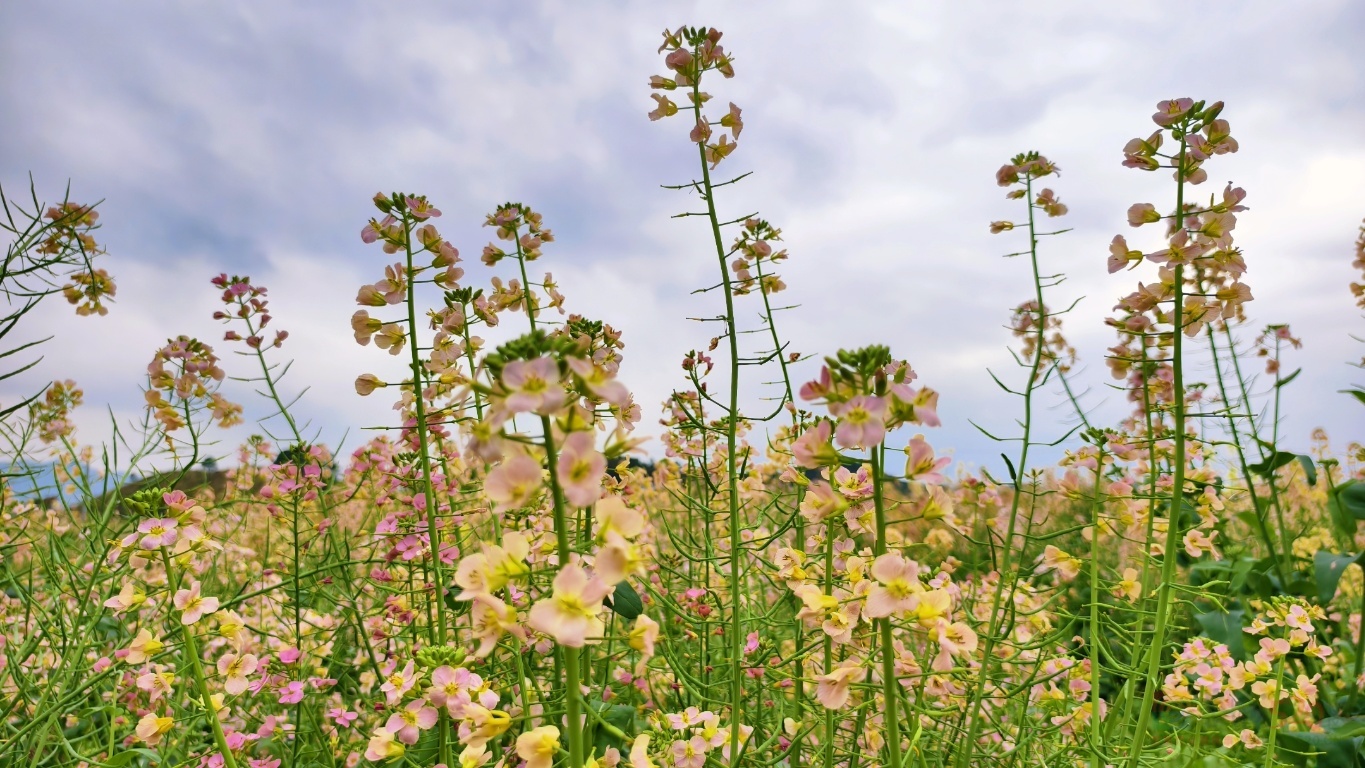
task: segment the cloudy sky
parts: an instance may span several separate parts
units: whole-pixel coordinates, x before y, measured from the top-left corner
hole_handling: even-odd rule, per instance
[[[1068,274],[1052,303],[1082,299],[1066,326],[1083,359],[1079,382],[1104,418],[1123,412],[1102,360],[1113,338],[1100,319],[1143,275],[1105,273],[1107,243],[1117,232],[1152,250],[1148,230],[1131,232],[1123,216],[1134,201],[1171,206],[1170,177],[1120,168],[1125,140],[1149,133],[1155,101],[1180,95],[1222,101],[1242,151],[1211,162],[1209,192],[1232,180],[1250,193],[1236,232],[1250,267],[1252,334],[1266,323],[1287,321],[1306,344],[1286,366],[1305,370],[1286,394],[1285,445],[1302,450],[1313,427],[1328,426],[1338,446],[1365,437],[1365,412],[1336,391],[1365,376],[1345,364],[1363,353],[1350,334],[1365,335],[1348,291],[1352,242],[1365,209],[1365,5],[1352,1],[1188,3],[456,2],[95,3],[57,1],[0,4],[0,184],[17,192],[31,172],[45,198],[100,199],[108,268],[119,280],[118,302],[105,319],[75,318],[65,304],[44,307],[30,334],[57,334],[33,376],[0,383],[0,402],[10,402],[49,378],[74,378],[86,388],[85,440],[108,435],[104,405],[123,421],[138,415],[143,367],[166,337],[186,333],[217,341],[210,277],[226,270],[266,286],[295,364],[285,390],[309,387],[299,410],[329,444],[392,419],[384,397],[360,399],[351,387],[357,373],[393,371],[388,355],[353,344],[348,325],[357,286],[380,278],[384,257],[357,237],[378,189],[426,193],[445,213],[440,228],[467,256],[471,283],[488,278],[476,257],[489,235],[482,217],[503,201],[519,200],[542,212],[558,238],[540,263],[560,281],[571,308],[625,329],[627,380],[653,425],[659,403],[680,380],[679,359],[713,332],[685,318],[716,313],[716,296],[689,293],[715,281],[715,262],[701,220],[668,218],[692,203],[660,186],[694,179],[696,157],[681,119],[651,124],[648,76],[662,71],[659,31],[683,23],[718,26],[739,74],[707,89],[745,110],[741,146],[721,170],[755,174],[724,193],[719,204],[733,217],[758,211],[786,233],[790,311],[779,318],[792,349],[819,354],[875,342],[887,343],[942,394],[943,427],[932,440],[964,461],[998,464],[997,451],[967,421],[1007,432],[1018,405],[993,386],[987,368],[1018,381],[1007,350],[1009,309],[1030,294],[1025,262],[1000,258],[1021,241],[987,234],[987,222],[1019,215],[994,184],[993,171],[1016,152],[1037,148],[1064,169],[1053,186],[1070,208],[1071,233],[1045,241],[1046,268]],[[242,384],[227,390],[258,416],[266,410]],[[1044,411],[1052,434],[1067,428],[1068,408]],[[253,429],[222,435],[224,452]],[[229,373],[249,374],[248,360],[232,360]],[[752,298],[740,307],[746,322],[757,317]]]

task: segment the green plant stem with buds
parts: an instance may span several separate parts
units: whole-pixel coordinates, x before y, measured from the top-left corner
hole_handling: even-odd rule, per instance
[[[410,360],[416,424],[414,430],[418,438],[418,457],[421,475],[420,480],[426,506],[427,531],[432,555],[431,564],[435,579],[434,594],[436,621],[436,633],[428,639],[438,646],[446,646],[448,633],[444,602],[446,584],[441,557],[441,540],[437,514],[437,503],[433,488],[422,371],[423,367],[419,347],[415,292],[416,285],[412,239],[413,220],[410,212],[404,210],[402,216],[406,262],[406,307],[408,316]],[[450,766],[453,752],[448,713],[443,708],[439,714],[439,753],[442,761]]]
[[[1006,593],[1014,590],[1003,587],[1003,581],[1013,565],[1013,545],[1021,502],[1025,494],[1023,480],[1027,470],[1033,430],[1033,395],[1038,383],[1045,347],[1046,312],[1038,260],[1038,245],[1032,189],[1032,174],[1025,177],[1028,214],[1029,250],[1037,307],[1037,341],[1030,363],[1027,382],[1023,391],[1024,415],[1022,422],[1022,441],[1015,477],[1007,530],[1003,543],[1002,561],[997,569],[1002,583],[993,596],[988,627],[983,646],[983,661],[976,677],[967,711],[966,737],[958,746],[956,768],[970,768],[980,730],[984,692],[998,659],[995,650],[1003,618]],[[1025,553],[1019,552],[1021,562]]]
[[[1174,305],[1172,311],[1172,374],[1174,422],[1173,483],[1170,498],[1154,627],[1144,679],[1144,690],[1128,758],[1128,768],[1137,768],[1147,739],[1162,662],[1172,610],[1172,595],[1175,589],[1176,561],[1175,551],[1180,540],[1179,533],[1185,475],[1186,451],[1186,412],[1183,361],[1183,298],[1184,264],[1177,264],[1174,269]],[[1182,133],[1177,161],[1178,172],[1176,205],[1175,209],[1183,227],[1184,191],[1184,176],[1187,142]],[[1155,473],[1157,469],[1154,464],[1150,470]]]
[[[737,448],[739,381],[740,361],[736,328],[733,288],[714,198],[714,190],[707,161],[704,143],[697,144],[702,176],[702,188],[721,273],[725,307],[724,319],[729,350],[730,373],[728,411],[726,415],[726,463],[728,498],[729,574],[730,610],[729,614],[730,736],[731,765],[739,765],[741,756],[740,747],[743,700],[743,618],[740,601],[742,588],[740,573],[743,548],[738,481]],[[702,120],[701,109],[702,101],[698,76],[692,86],[694,110],[697,120]]]

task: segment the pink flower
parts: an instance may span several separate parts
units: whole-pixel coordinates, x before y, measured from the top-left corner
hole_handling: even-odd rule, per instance
[[[364,755],[367,760],[376,762],[384,760],[395,760],[403,756],[406,750],[403,744],[396,741],[394,732],[382,728],[376,730],[369,741]]]
[[[139,588],[130,582],[124,585],[118,594],[106,600],[102,605],[113,610],[113,614],[117,616],[130,609],[140,606],[147,600],[147,595]]]
[[[644,667],[645,662],[655,654],[656,644],[660,631],[660,625],[642,613],[637,619],[634,626],[631,630],[628,639],[628,646],[642,654],[640,668]]]
[[[810,469],[826,466],[835,466],[839,464],[839,457],[831,442],[832,424],[828,421],[822,420],[813,427],[807,430],[792,443],[793,458],[797,466]]]
[[[871,575],[878,582],[869,592],[864,615],[874,619],[916,610],[919,600],[918,595],[925,590],[918,578],[919,566],[899,553],[889,552],[877,557],[870,570]]]
[[[373,335],[383,326],[383,322],[370,316],[368,310],[360,309],[352,317],[351,324],[355,339],[359,345],[368,345]]]
[[[174,606],[182,612],[181,623],[186,626],[195,625],[203,616],[213,614],[218,610],[219,604],[218,598],[212,597],[202,597],[200,593],[200,583],[193,580],[188,588],[177,591],[173,599]]]
[[[1182,119],[1190,112],[1194,103],[1193,99],[1187,98],[1180,98],[1169,100],[1162,100],[1157,106],[1157,112],[1153,114],[1152,118],[1155,123],[1163,127],[1169,127]]]
[[[1246,196],[1245,190],[1241,188],[1233,188],[1231,183],[1228,183],[1223,193],[1223,201],[1216,208],[1219,210],[1225,210],[1231,212],[1240,212],[1248,209],[1240,203]]]
[[[604,625],[600,618],[603,600],[612,588],[597,577],[590,578],[583,568],[575,563],[570,563],[562,568],[553,583],[553,595],[534,604],[529,612],[528,621],[529,626],[554,638],[559,644],[569,647],[582,647],[589,642],[589,638],[600,638],[604,631]]]
[[[814,401],[827,397],[832,387],[832,377],[828,366],[822,367],[819,379],[803,384],[799,391],[799,396],[806,401]]]
[[[349,728],[358,718],[358,713],[339,707],[330,710],[326,713],[326,717],[334,721],[339,728]]]
[[[800,506],[800,513],[805,519],[813,524],[818,524],[824,520],[839,514],[848,508],[849,502],[826,481],[820,480],[811,483]]]
[[[138,739],[149,746],[155,746],[160,743],[162,737],[174,727],[175,720],[171,717],[159,717],[154,713],[149,712],[139,720],[135,732]]]
[[[665,59],[665,63],[666,67],[676,72],[685,73],[687,69],[692,65],[693,58],[690,52],[682,47],[670,53]]]
[[[668,117],[677,114],[678,108],[676,104],[668,98],[659,94],[650,94],[652,98],[656,101],[656,108],[648,113],[648,116],[651,121],[656,121],[664,117]]]
[[[835,441],[842,447],[850,449],[869,448],[880,444],[886,434],[885,420],[887,408],[885,399],[873,396],[859,395],[844,403],[839,405],[836,415],[841,419],[835,433]]]
[[[559,741],[560,730],[552,725],[545,725],[519,735],[516,742],[516,754],[525,761],[526,768],[550,768],[560,746]]]
[[[1070,581],[1078,575],[1083,564],[1081,560],[1050,544],[1045,546],[1043,554],[1037,558],[1037,572],[1056,571],[1061,580]]]
[[[303,699],[306,692],[305,685],[302,681],[292,681],[279,690],[278,695],[278,700],[280,704],[284,704],[291,705],[300,703]]]
[[[541,488],[542,480],[542,470],[540,462],[526,454],[518,452],[510,455],[490,472],[485,482],[484,492],[493,504],[495,513],[526,506]]]
[[[422,220],[441,216],[441,211],[432,206],[425,197],[420,197],[406,196],[405,203],[408,210],[416,219]]]
[[[369,244],[376,242],[383,233],[390,231],[396,226],[397,220],[389,214],[381,223],[373,220],[362,229],[361,238],[364,243]]]
[[[856,501],[871,498],[874,493],[869,466],[865,464],[861,464],[856,471],[851,471],[846,467],[842,466],[835,470],[832,486],[843,496],[851,501]]]
[[[144,534],[140,541],[139,546],[145,550],[151,550],[174,544],[177,539],[178,534],[177,530],[178,522],[172,518],[143,520],[138,527],[138,532]]]
[[[1159,222],[1162,218],[1153,205],[1149,203],[1139,203],[1131,206],[1128,211],[1127,216],[1128,221],[1131,226],[1136,227],[1146,224]]]
[[[827,674],[816,676],[817,686],[816,698],[822,706],[828,709],[841,709],[847,705],[850,697],[850,683],[857,677],[866,673],[856,661],[847,661]]]
[[[586,431],[571,432],[565,439],[557,461],[558,479],[566,500],[575,507],[585,507],[593,505],[601,495],[601,485],[606,469],[606,458],[594,447],[594,433]]]
[[[570,358],[566,361],[573,372],[593,394],[606,402],[619,408],[626,408],[630,403],[630,394],[625,385],[614,379],[610,373],[588,360],[580,358]]]
[[[482,678],[463,667],[453,668],[446,664],[432,671],[431,687],[428,691],[428,698],[434,706],[447,708],[452,717],[457,719],[461,718],[463,705],[471,701],[468,692],[479,689],[483,684]]]
[[[1130,249],[1122,235],[1116,235],[1111,242],[1108,263],[1108,271],[1112,274],[1129,266],[1135,267],[1139,265],[1143,259],[1143,255],[1141,251]]]
[[[435,708],[428,706],[425,699],[417,699],[410,702],[402,709],[392,714],[386,723],[385,730],[391,731],[400,742],[409,745],[413,745],[418,741],[421,731],[430,729],[435,725],[438,719],[438,713]]]
[[[677,768],[703,768],[706,762],[706,756],[710,746],[701,736],[697,735],[686,741],[678,740],[671,745],[670,750],[673,765]]]
[[[139,631],[122,658],[123,661],[130,665],[142,664],[165,648],[164,642],[150,633],[148,629],[144,628]]]
[[[553,414],[562,407],[566,399],[566,394],[562,386],[558,366],[554,360],[546,355],[529,361],[515,360],[506,364],[503,369],[500,384],[507,395],[500,406],[509,415],[525,412],[533,412],[543,415]]]
[[[899,419],[932,427],[938,427],[941,423],[937,413],[938,392],[928,387],[923,387],[917,390],[905,383],[891,385],[888,390],[893,402],[893,409]],[[904,414],[908,409],[908,416]]]
[[[414,662],[409,661],[401,672],[395,672],[387,675],[380,690],[386,694],[387,702],[390,706],[397,704],[406,693],[413,688],[420,676],[415,670]]]
[[[255,672],[258,667],[258,658],[251,654],[240,655],[229,652],[220,657],[217,663],[217,668],[219,672],[225,679],[224,689],[231,695],[238,695],[244,692],[248,686],[247,676]]]
[[[946,483],[946,478],[939,472],[951,462],[951,458],[945,457],[936,459],[934,451],[922,435],[915,435],[906,446],[904,450],[907,455],[905,474],[906,479],[931,484],[939,484]]]

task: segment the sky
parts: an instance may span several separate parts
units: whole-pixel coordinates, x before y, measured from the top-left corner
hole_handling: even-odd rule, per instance
[[[78,435],[95,444],[141,413],[145,365],[166,338],[185,333],[217,345],[230,375],[251,375],[251,360],[231,357],[213,320],[215,274],[242,274],[267,287],[277,328],[289,329],[287,393],[306,389],[297,410],[323,442],[351,448],[394,418],[387,397],[355,395],[356,375],[397,371],[388,354],[354,344],[349,327],[357,287],[383,277],[384,255],[358,238],[378,190],[424,193],[444,212],[440,231],[464,253],[470,285],[487,283],[477,256],[491,234],[481,222],[501,202],[520,201],[539,211],[558,237],[535,267],[554,273],[570,308],[624,330],[623,378],[644,408],[643,433],[657,434],[658,405],[682,381],[681,355],[708,342],[715,330],[687,318],[717,314],[718,295],[691,293],[717,281],[715,257],[702,219],[669,217],[696,206],[686,194],[661,188],[697,178],[696,156],[681,118],[651,123],[648,76],[663,72],[660,32],[680,24],[716,26],[738,75],[707,86],[717,102],[743,108],[744,134],[721,174],[754,173],[717,196],[723,216],[757,213],[782,229],[789,252],[779,329],[792,350],[816,356],[795,370],[801,381],[815,376],[823,354],[884,342],[940,394],[943,426],[927,436],[962,464],[996,467],[1000,450],[972,425],[1008,435],[1021,408],[990,379],[1022,380],[1009,354],[1009,311],[1032,292],[1026,261],[1001,257],[1025,244],[1020,233],[991,236],[988,222],[1020,216],[993,181],[995,169],[1019,151],[1040,150],[1063,169],[1049,184],[1071,211],[1060,223],[1074,231],[1043,241],[1043,268],[1068,276],[1048,297],[1054,307],[1080,301],[1063,322],[1081,357],[1075,380],[1100,422],[1113,422],[1127,410],[1105,367],[1106,312],[1150,272],[1107,274],[1104,258],[1115,233],[1150,251],[1158,233],[1128,228],[1124,213],[1135,202],[1173,205],[1170,177],[1120,167],[1125,141],[1149,134],[1156,101],[1181,96],[1221,101],[1241,150],[1210,162],[1206,195],[1233,181],[1249,193],[1235,233],[1249,265],[1248,339],[1266,324],[1287,322],[1304,343],[1284,364],[1304,371],[1283,394],[1282,445],[1304,452],[1312,429],[1326,426],[1337,448],[1365,437],[1365,410],[1337,391],[1360,381],[1362,319],[1350,296],[1352,244],[1365,209],[1365,4],[1345,0],[1221,3],[1094,3],[718,2],[98,3],[0,3],[0,182],[8,193],[25,191],[31,173],[44,199],[100,200],[107,268],[119,281],[117,300],[106,318],[79,318],[59,299],[44,305],[22,333],[55,336],[35,370],[0,384],[0,403],[12,402],[53,378],[76,380],[87,392]],[[1047,392],[1039,437],[1061,436],[1075,420],[1059,393]],[[245,383],[229,382],[224,391],[257,418],[270,411]],[[218,434],[221,455],[260,426],[248,425]],[[754,411],[765,392],[752,375],[744,391]],[[757,321],[756,296],[740,300],[741,321]],[[1211,380],[1211,370],[1194,363],[1188,379]]]

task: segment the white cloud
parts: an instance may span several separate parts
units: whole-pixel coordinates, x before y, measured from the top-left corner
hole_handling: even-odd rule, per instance
[[[843,347],[886,341],[944,395],[942,442],[981,462],[996,452],[966,422],[971,416],[1005,429],[1016,411],[982,369],[1009,373],[1005,320],[1029,290],[1024,262],[998,258],[1019,240],[987,235],[986,223],[1014,212],[993,182],[994,168],[1018,151],[1038,148],[1064,168],[1055,185],[1077,231],[1046,241],[1045,264],[1069,275],[1053,304],[1086,296],[1067,326],[1088,367],[1080,382],[1121,410],[1121,397],[1106,391],[1104,314],[1135,278],[1104,273],[1107,241],[1121,231],[1129,203],[1169,197],[1169,180],[1119,168],[1120,148],[1129,137],[1147,133],[1154,101],[1174,94],[1224,100],[1242,151],[1210,165],[1215,185],[1232,178],[1251,193],[1237,232],[1251,268],[1254,324],[1289,321],[1307,345],[1289,365],[1306,369],[1293,388],[1285,438],[1301,449],[1314,425],[1358,439],[1365,417],[1337,391],[1353,379],[1344,362],[1361,354],[1347,334],[1360,322],[1347,294],[1351,242],[1365,202],[1365,84],[1353,57],[1365,10],[1337,0],[1288,6],[1264,1],[1205,9],[1194,19],[1184,4],[773,4],[527,3],[480,10],[449,4],[407,4],[401,13],[364,4],[195,7],[126,3],[115,9],[68,2],[0,10],[0,65],[33,75],[0,84],[0,110],[20,117],[0,141],[0,178],[9,188],[32,170],[51,196],[69,176],[79,197],[103,197],[110,270],[120,278],[120,300],[108,318],[77,321],[64,306],[45,308],[40,324],[59,333],[40,376],[78,378],[94,402],[135,413],[139,372],[164,337],[188,331],[216,340],[208,278],[220,271],[246,273],[271,288],[272,307],[297,360],[289,384],[311,387],[301,407],[326,438],[391,417],[380,397],[357,398],[350,387],[356,373],[381,370],[388,356],[351,342],[347,323],[356,286],[376,279],[384,260],[356,238],[376,189],[425,191],[445,210],[441,229],[473,260],[487,236],[481,217],[502,201],[517,198],[542,211],[559,236],[540,267],[556,274],[573,308],[626,330],[626,377],[653,423],[654,407],[679,380],[678,359],[714,333],[684,318],[716,313],[715,296],[688,293],[713,281],[715,258],[698,219],[667,220],[692,201],[658,186],[693,179],[695,161],[681,122],[649,123],[646,78],[662,68],[654,51],[659,30],[685,20],[719,25],[740,74],[713,89],[719,104],[732,100],[745,109],[746,130],[728,170],[758,172],[721,198],[733,216],[756,210],[785,231],[792,257],[784,276],[801,308],[779,318],[795,349],[821,355]],[[0,385],[5,400],[38,379]],[[97,437],[99,415],[81,425]]]

